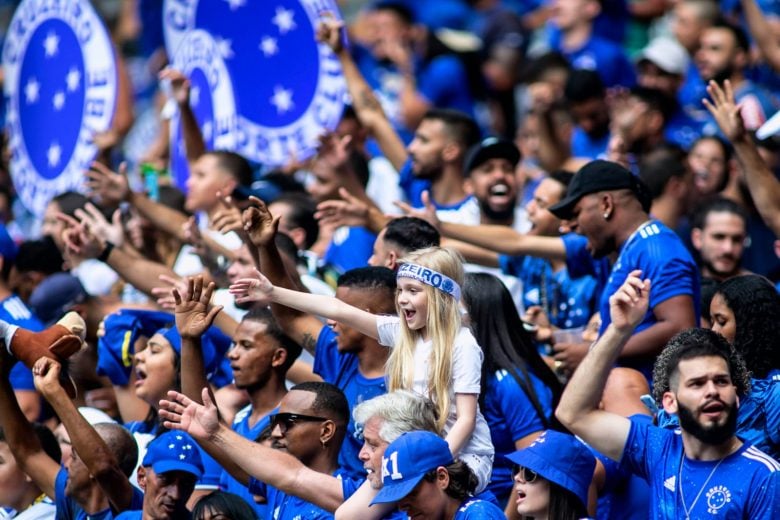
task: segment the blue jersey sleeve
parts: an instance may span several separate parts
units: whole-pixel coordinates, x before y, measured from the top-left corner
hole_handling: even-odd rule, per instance
[[[764,410],[766,417],[766,432],[772,443],[776,446],[780,446],[780,384],[776,382],[772,384],[764,402]],[[780,374],[775,376],[780,380]]]
[[[621,466],[625,465],[638,475],[648,480],[653,465],[651,459],[651,453],[656,443],[651,443],[651,434],[650,429],[653,427],[645,422],[631,420],[631,424],[628,437],[625,445],[621,462]]]
[[[326,381],[333,381],[340,370],[340,356],[337,349],[336,339],[337,335],[331,327],[323,326],[317,338],[313,367],[314,373],[320,376]]]
[[[780,509],[780,469],[764,476],[761,482],[750,487],[750,496],[748,500],[748,507],[744,517],[753,520],[777,520]]]
[[[263,482],[255,478],[250,476],[247,487],[252,495],[257,495],[262,496],[268,498],[268,493],[269,487]]]

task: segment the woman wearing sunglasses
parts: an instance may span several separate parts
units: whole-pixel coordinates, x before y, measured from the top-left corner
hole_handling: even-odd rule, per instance
[[[517,492],[517,510],[519,514],[539,520],[576,520],[588,517],[587,509],[588,491],[595,466],[595,459],[586,446],[570,435],[550,430],[544,432],[527,448],[514,452],[506,457],[515,464],[514,479]]]

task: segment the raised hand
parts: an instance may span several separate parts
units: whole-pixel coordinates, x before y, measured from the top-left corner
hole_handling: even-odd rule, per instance
[[[216,285],[211,281],[204,290],[204,281],[202,276],[187,278],[188,291],[186,299],[182,297],[177,288],[172,288],[171,293],[175,301],[175,318],[177,329],[182,338],[191,338],[200,337],[212,324],[217,314],[222,310],[223,306],[215,306],[208,310],[209,304]]]
[[[242,215],[243,229],[251,243],[257,247],[264,247],[272,242],[277,232],[280,218],[272,215],[263,201],[256,197],[250,195],[249,199],[252,204],[249,208],[245,209]]]
[[[342,187],[338,189],[342,200],[333,199],[324,201],[318,204],[315,218],[319,220],[321,224],[335,228],[343,226],[358,227],[367,227],[369,214],[369,205],[364,201],[352,195],[349,191]]]
[[[75,215],[85,229],[93,234],[101,240],[110,242],[118,247],[124,243],[125,237],[124,229],[121,220],[121,213],[118,209],[113,213],[111,223],[106,219],[96,206],[88,202],[83,209],[75,209]]]
[[[218,432],[220,427],[218,410],[209,393],[208,388],[203,388],[202,393],[203,406],[176,391],[168,391],[168,400],[160,400],[159,405],[159,414],[164,420],[164,425],[167,429],[185,431],[197,440],[208,440]]]
[[[127,165],[123,162],[120,166],[118,172],[114,172],[102,163],[97,162],[93,162],[90,169],[84,173],[87,178],[86,183],[90,196],[97,196],[104,204],[117,204],[128,199],[130,195],[129,183],[126,175]]]
[[[725,80],[722,88],[714,81],[710,81],[707,87],[707,91],[712,101],[705,98],[702,102],[716,121],[722,133],[732,142],[736,142],[744,139],[747,135],[743,119],[741,113],[742,106],[736,104],[735,97],[730,80]]]
[[[218,192],[219,200],[219,208],[213,217],[211,223],[213,228],[224,234],[235,232],[240,234],[244,234],[244,226],[241,211],[230,196],[223,196]]]
[[[332,13],[325,12],[317,25],[316,34],[316,40],[329,46],[334,53],[339,54],[343,49],[344,37],[343,33],[344,27],[344,22],[335,18]]]
[[[229,292],[234,296],[236,303],[257,302],[267,304],[271,302],[271,295],[274,289],[273,285],[260,271],[254,270],[259,278],[242,278],[233,283],[229,288]]]
[[[60,381],[61,365],[53,359],[46,357],[41,357],[34,365],[32,370],[34,378],[34,383],[37,390],[47,399],[61,392],[65,392],[61,385]]]
[[[430,198],[430,192],[426,190],[422,192],[421,197],[424,207],[422,208],[414,208],[405,202],[399,201],[394,202],[394,205],[403,211],[405,215],[419,218],[426,221],[439,230],[442,224],[436,213],[436,209]]]
[[[612,325],[619,331],[630,332],[640,323],[647,313],[649,306],[649,296],[651,283],[649,279],[641,280],[641,270],[634,270],[629,275],[624,283],[610,298],[610,313]]]
[[[152,288],[151,293],[157,298],[156,303],[164,309],[174,311],[176,302],[171,290],[176,289],[182,300],[187,300],[190,298],[189,293],[189,285],[186,280],[175,278],[162,274],[157,278],[162,282],[162,286]]]
[[[159,74],[159,80],[169,80],[171,87],[171,93],[173,98],[176,102],[180,106],[189,104],[190,94],[190,89],[191,85],[189,79],[181,72],[172,68],[164,68]]]
[[[351,148],[352,138],[351,134],[340,137],[332,131],[323,135],[319,137],[320,143],[316,157],[313,166],[314,169],[333,171],[342,168],[348,161]]]

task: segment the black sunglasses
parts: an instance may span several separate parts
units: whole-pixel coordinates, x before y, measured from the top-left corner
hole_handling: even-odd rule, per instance
[[[296,424],[299,422],[323,422],[329,419],[326,418],[292,413],[279,413],[277,414],[273,414],[269,416],[270,424],[272,429],[278,425],[280,428],[282,433],[284,434]]]
[[[526,467],[514,464],[512,468],[512,475],[516,476],[521,473],[521,479],[526,483],[533,483],[537,478],[538,474],[534,471]]]

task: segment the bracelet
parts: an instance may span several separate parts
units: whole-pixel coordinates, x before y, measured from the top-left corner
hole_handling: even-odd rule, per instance
[[[97,258],[98,260],[102,262],[106,262],[115,246],[112,242],[108,241],[106,241],[105,247],[103,250]]]

